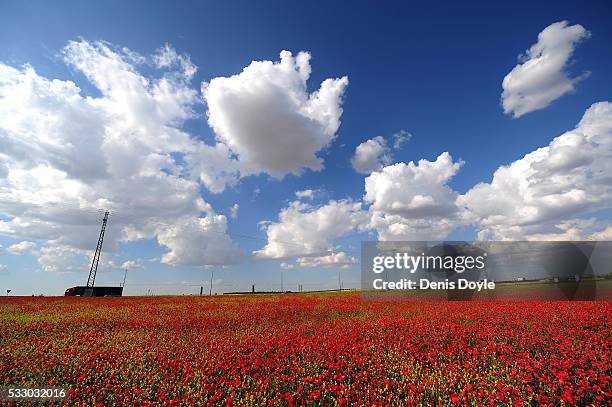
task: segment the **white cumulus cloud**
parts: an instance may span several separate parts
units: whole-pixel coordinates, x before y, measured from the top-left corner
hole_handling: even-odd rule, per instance
[[[49,245],[41,248],[38,254],[38,260],[44,272],[83,272],[89,269],[91,261],[87,251],[81,250],[64,245]]]
[[[525,55],[519,57],[520,61],[504,79],[502,84],[503,90],[501,98],[504,112],[518,118],[527,113],[544,108],[560,97],[574,90],[576,83],[586,75],[571,78],[565,70],[567,64],[579,42],[589,37],[590,33],[582,26],[578,24],[570,26],[566,20],[551,24],[539,33],[537,43],[527,50]]]
[[[389,164],[392,159],[389,148],[385,139],[381,136],[377,136],[362,143],[356,147],[354,155],[351,160],[352,168],[359,173],[366,174],[380,170],[385,165]]]
[[[382,136],[378,136],[368,140],[360,144],[356,147],[355,152],[351,160],[352,167],[357,172],[363,174],[369,174],[374,171],[378,171],[385,166],[390,164],[393,160],[393,155],[390,144],[394,150],[400,149],[404,143],[408,142],[412,138],[412,134],[403,129],[392,135],[388,140]]]
[[[288,207],[281,210],[278,222],[269,222],[264,225],[267,232],[267,245],[261,250],[254,252],[255,259],[281,259],[293,257],[318,256],[323,255],[331,251],[333,247],[333,241],[337,238],[345,235],[364,224],[367,220],[367,213],[362,210],[361,203],[345,200],[336,201],[332,200],[325,205],[317,207],[298,201],[291,202]]]
[[[156,232],[158,241],[161,245],[168,247],[170,251],[164,254],[161,259],[162,263],[177,265],[199,266],[204,265],[226,265],[239,263],[242,256],[239,250],[233,243],[227,234],[227,218],[223,215],[211,215],[199,218],[195,221],[190,217],[179,219],[171,225],[164,227]]]
[[[416,164],[412,161],[406,164],[402,162],[384,167],[378,172],[374,172],[365,178],[365,191],[364,202],[370,204],[370,227],[376,229],[380,240],[411,240],[415,239],[430,240],[442,238],[463,221],[461,210],[456,203],[459,194],[451,188],[447,184],[463,165],[463,161],[454,161],[449,152],[441,153],[435,161],[421,160]]]
[[[490,183],[479,183],[459,199],[479,228],[481,238],[514,239],[534,238],[576,230],[576,223],[569,222],[578,215],[612,207],[612,102],[598,102],[587,109],[576,128],[553,139],[550,144],[527,154],[522,158],[496,170]]]
[[[323,256],[311,257],[301,257],[296,260],[296,265],[307,268],[322,267],[336,267],[347,268],[351,266],[356,263],[356,257],[350,256],[344,252],[338,252]]]
[[[287,51],[281,51],[279,62],[267,61],[253,61],[240,73],[230,77],[218,77],[203,85],[202,92],[208,107],[208,121],[219,141],[227,145],[238,157],[241,172],[246,174],[267,173],[279,179],[289,173],[298,174],[305,169],[321,170],[324,162],[317,154],[332,142],[338,129],[342,112],[342,99],[348,83],[348,77],[324,80],[317,91],[309,93],[307,83],[311,73],[310,54],[302,51],[296,57]]]

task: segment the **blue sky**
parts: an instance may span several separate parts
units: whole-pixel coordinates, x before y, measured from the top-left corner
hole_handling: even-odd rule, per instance
[[[159,261],[169,248],[158,241],[161,231],[146,231],[147,238],[116,239],[118,245],[102,257],[107,260],[97,280],[114,285],[124,277],[120,265],[129,260],[138,265],[129,271],[126,293],[196,293],[202,280],[208,285],[211,271],[215,270],[215,291],[245,290],[254,284],[261,289],[279,289],[281,269],[284,275],[285,288],[296,289],[298,283],[309,289],[336,288],[339,269],[347,287],[359,286],[359,241],[394,237],[405,239],[473,239],[485,228],[491,238],[514,239],[564,237],[568,239],[604,237],[610,216],[610,182],[603,176],[593,181],[589,174],[607,171],[610,134],[604,130],[592,137],[583,131],[589,149],[575,148],[596,159],[586,164],[574,157],[571,173],[551,172],[533,164],[542,180],[548,179],[559,190],[539,189],[534,193],[522,189],[502,191],[503,181],[480,194],[468,194],[480,182],[491,184],[496,169],[516,161],[578,126],[593,103],[610,101],[612,57],[608,47],[612,38],[612,10],[607,2],[516,2],[498,7],[487,2],[458,5],[453,2],[408,3],[392,2],[311,2],[300,4],[277,2],[184,2],[179,5],[142,2],[61,3],[4,1],[0,7],[0,64],[19,70],[28,63],[39,77],[77,83],[82,97],[103,98],[104,94],[77,65],[80,55],[61,53],[70,41],[91,44],[102,41],[119,54],[124,47],[143,56],[153,55],[167,43],[180,55],[188,55],[197,72],[180,83],[197,92],[196,98],[205,99],[200,83],[210,83],[211,100],[193,104],[194,115],[175,125],[192,139],[210,146],[224,136],[205,120],[215,90],[221,118],[237,117],[223,107],[224,88],[212,79],[235,76],[254,61],[278,61],[281,50],[310,52],[307,96],[318,89],[324,79],[348,77],[348,84],[338,102],[342,110],[340,124],[324,147],[315,150],[325,166],[322,170],[302,169],[300,175],[287,174],[279,181],[264,167],[250,172],[242,167],[233,184],[216,193],[200,182],[198,187],[201,196],[227,230],[218,235],[228,238],[245,257],[236,264],[207,266],[205,256],[188,262],[178,258]],[[54,233],[14,224],[14,219],[36,220],[38,214],[20,215],[15,201],[1,207],[0,251],[0,284],[18,294],[60,294],[66,287],[86,282],[88,253],[58,230],[67,222],[74,203],[67,203],[62,218],[52,219]],[[503,79],[521,62],[516,58],[538,42],[538,34],[551,24],[563,21],[584,27],[566,63],[547,74],[550,79],[561,73],[558,82],[542,80],[533,91],[542,95],[568,77],[573,88],[543,106],[516,117],[504,112],[500,99]],[[295,191],[316,190],[313,200],[305,198],[292,214],[314,213],[334,201],[362,205],[347,217],[348,226],[340,233],[299,235],[299,222],[283,225],[278,214],[296,202]],[[430,195],[399,186],[397,191],[382,190],[380,185],[398,175],[382,168],[414,160],[416,172],[403,167],[398,183],[414,178],[416,186],[421,158],[433,162],[445,151],[452,155],[451,161],[438,163],[451,172]],[[373,200],[364,199],[366,174],[356,171],[350,162],[359,144],[383,136],[388,157],[376,170],[384,174],[371,184]],[[52,161],[42,152],[25,165],[6,146],[3,192],[33,205],[46,205],[11,184],[10,171],[28,171]],[[264,260],[252,260],[252,252],[268,246],[275,239],[259,225],[262,220],[279,224],[278,243],[297,248],[291,256],[269,250]],[[356,258],[355,265],[302,266],[295,261],[329,255],[329,251]],[[518,193],[526,193],[515,205],[524,205],[524,211],[496,213],[482,204],[484,197],[500,192],[500,202],[513,202]],[[129,198],[115,203],[119,222],[110,221],[118,236],[138,214]],[[392,212],[393,202],[409,202],[416,194],[437,202],[429,211]],[[411,228],[416,218],[433,222],[428,230],[443,230],[442,234],[413,233],[393,234],[393,221]],[[4,128],[0,119],[0,135],[9,141],[23,136],[10,123],[6,109]],[[562,185],[561,176],[586,176],[593,184],[585,188]],[[160,78],[159,70],[147,63],[135,66],[142,77]],[[313,236],[333,244],[322,252],[307,247]],[[397,149],[392,147],[393,135],[403,130],[412,136]],[[99,225],[94,222],[79,230],[95,243]],[[56,265],[43,253],[59,252],[72,255]],[[386,219],[384,228],[373,224],[370,217],[375,210]],[[602,107],[591,115],[606,123],[610,112]],[[167,148],[163,152],[183,165],[183,155]],[[512,228],[535,211],[539,214],[517,231]],[[160,222],[174,223],[171,209]],[[230,207],[240,205],[236,219],[230,216]],[[19,242],[33,242],[33,248],[26,245],[8,250]],[[270,128],[279,128],[272,113],[269,119]],[[227,129],[226,144],[234,136]],[[449,209],[446,202],[460,199]],[[143,231],[150,220],[142,218]],[[146,137],[157,137],[154,128]],[[501,217],[503,225],[492,224]]]

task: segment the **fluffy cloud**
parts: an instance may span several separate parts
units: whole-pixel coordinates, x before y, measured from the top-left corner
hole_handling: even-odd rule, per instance
[[[590,37],[590,33],[580,25],[568,25],[567,20],[551,24],[539,33],[537,42],[523,55],[519,57],[521,63],[517,65],[507,74],[502,83],[503,91],[501,98],[504,112],[518,118],[527,113],[544,108],[563,95],[574,90],[576,84],[584,75],[572,78],[568,76],[565,68],[578,43],[584,39]]]
[[[48,241],[37,253],[44,271],[64,271],[82,267],[96,242],[101,215],[94,208],[113,209],[105,241],[105,249],[112,250],[119,240],[154,239],[169,249],[163,259],[170,264],[203,265],[235,262],[235,248],[226,233],[226,219],[218,214],[199,196],[202,184],[216,193],[235,181],[237,176],[227,145],[206,145],[182,129],[184,121],[197,117],[197,108],[202,104],[198,92],[188,84],[196,70],[187,57],[166,46],[150,57],[104,43],[83,41],[68,42],[61,54],[64,61],[87,79],[100,93],[96,96],[86,96],[73,81],[43,78],[30,66],[16,68],[0,64],[0,211],[6,218],[0,221],[0,234]],[[145,77],[138,71],[141,64],[160,69]],[[171,233],[182,230],[194,240],[187,241]],[[210,257],[211,250],[218,254]]]
[[[454,162],[450,154],[445,151],[435,161],[421,160],[416,165],[414,162],[393,164],[383,168],[380,172],[374,172],[365,179],[365,202],[371,204],[369,209],[371,217],[369,226],[376,229],[381,240],[406,240],[419,239],[423,240],[443,238],[462,221],[460,207],[455,203],[459,195],[446,184],[462,166],[462,161]]]
[[[383,166],[389,165],[393,160],[393,155],[389,144],[390,142],[394,150],[401,148],[401,146],[412,138],[411,134],[404,130],[400,131],[392,135],[389,141],[382,136],[378,136],[368,140],[360,144],[356,147],[355,152],[351,160],[352,167],[357,172],[363,174],[369,174],[375,171],[381,170]]]
[[[90,258],[87,251],[76,249],[75,248],[63,245],[49,245],[41,248],[37,256],[42,269],[45,272],[83,272],[89,269],[90,263]]]
[[[366,177],[364,203],[369,204],[370,221],[367,227],[376,229],[380,240],[432,240],[444,238],[458,226],[469,223],[476,225],[479,239],[512,240],[580,240],[587,239],[602,240],[606,238],[609,229],[601,230],[596,218],[582,219],[577,217],[611,207],[612,196],[612,103],[602,102],[591,105],[576,128],[556,138],[547,146],[536,150],[507,166],[503,166],[496,170],[490,183],[479,183],[461,196],[446,184],[462,166],[462,161],[454,162],[449,153],[443,153],[433,162],[421,160],[416,164],[412,162],[389,165]]]
[[[8,252],[12,253],[13,254],[20,255],[31,251],[35,249],[37,245],[32,242],[27,241],[23,241],[12,245],[7,248]]]
[[[612,199],[612,102],[594,103],[586,112],[577,127],[554,139],[548,146],[537,149],[507,166],[503,166],[496,170],[490,183],[479,183],[458,200],[467,210],[480,229],[479,238],[507,239],[550,238],[552,234],[566,233],[567,237],[577,236],[576,222],[570,222],[577,215],[611,207]]]
[[[169,252],[164,254],[161,259],[162,263],[193,266],[206,265],[226,265],[239,263],[242,256],[227,234],[227,221],[225,215],[212,215],[197,219],[194,223],[194,218],[186,217],[178,220],[171,225],[157,231],[157,238],[159,243],[169,248]]]
[[[382,166],[390,163],[392,159],[386,140],[381,135],[361,143],[356,147],[354,155],[351,160],[352,168],[359,173],[366,174],[380,170]]]
[[[335,239],[355,230],[367,221],[367,214],[361,209],[361,203],[356,203],[349,200],[335,201],[331,200],[325,205],[317,207],[298,201],[291,202],[288,207],[281,210],[278,222],[269,222],[265,225],[267,233],[267,245],[261,250],[254,252],[255,259],[280,259],[294,257],[319,256],[331,251]]]
[[[347,268],[356,263],[356,258],[348,255],[344,252],[340,252],[334,253],[324,256],[312,257],[301,257],[296,260],[296,264],[302,267],[310,268],[319,267],[336,267]]]
[[[297,262],[280,264],[283,268],[323,266],[327,264],[345,266],[354,262],[342,252],[330,254],[335,239],[351,232],[375,229],[380,240],[441,239],[457,226],[466,222],[463,209],[456,204],[459,194],[451,189],[447,184],[460,168],[464,162],[454,162],[449,153],[443,153],[434,161],[420,160],[417,165],[413,162],[390,165],[366,177],[364,203],[370,205],[368,211],[363,210],[361,203],[349,201],[330,201],[325,205],[316,207],[300,201],[293,202],[279,214],[279,223],[266,223],[268,242],[263,249],[254,253],[257,259],[298,257]]]
[[[0,264],[0,273],[4,273],[8,271],[8,266],[4,265],[5,264]]]
[[[454,162],[449,152],[443,152],[434,162],[423,159],[416,164],[414,162],[393,164],[384,168],[379,172],[375,172],[365,178],[365,201],[372,204],[372,209],[388,213],[403,215],[407,217],[419,217],[452,214],[457,208],[455,204],[456,194],[451,188],[446,185],[462,166],[462,161]]]
[[[230,77],[218,77],[203,85],[202,92],[208,107],[208,121],[219,141],[223,142],[236,154],[241,166],[240,171],[246,174],[265,173],[280,178],[289,173],[299,174],[304,169],[320,170],[323,166],[323,160],[317,156],[318,152],[330,144],[340,124],[342,98],[348,83],[348,77],[324,80],[317,91],[309,93],[307,89],[307,81],[311,75],[310,54],[302,51],[295,58],[289,51],[281,51],[279,62],[265,61],[253,61],[240,73]]]

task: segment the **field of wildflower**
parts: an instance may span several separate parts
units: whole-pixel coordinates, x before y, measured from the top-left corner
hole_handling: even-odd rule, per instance
[[[612,399],[611,380],[612,307],[610,302],[526,301],[481,301],[459,302],[427,301],[365,301],[358,292],[314,294],[240,295],[204,297],[46,298],[0,298],[0,385],[41,386],[62,386],[70,390],[70,405],[356,405],[609,405]]]

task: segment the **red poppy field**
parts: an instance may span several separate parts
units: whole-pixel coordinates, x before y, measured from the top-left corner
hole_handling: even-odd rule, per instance
[[[4,298],[0,300],[0,385],[63,386],[70,390],[70,404],[93,405],[358,405],[605,405],[611,403],[611,306],[609,302],[506,302],[364,301],[359,293],[305,294],[200,297],[86,298]]]

